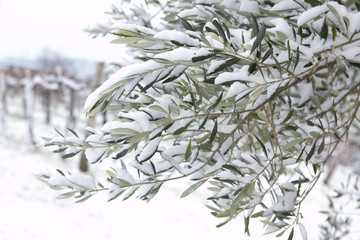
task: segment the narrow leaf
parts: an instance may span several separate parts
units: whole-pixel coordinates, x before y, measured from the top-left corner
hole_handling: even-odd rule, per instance
[[[76,192],[74,191],[70,192],[69,192],[62,194],[58,195],[57,198],[58,199],[64,199],[72,197]]]
[[[57,169],[55,170],[63,176],[65,176],[65,175],[61,170]]]
[[[185,162],[188,162],[190,160],[191,152],[191,145],[192,147],[191,141],[192,143],[191,138],[190,140],[185,153]]]
[[[251,16],[251,22],[254,34],[254,36],[257,36],[259,32],[259,26],[256,18],[252,13]]]
[[[256,213],[251,216],[253,218],[262,217],[264,213],[264,211],[260,211]]]
[[[177,16],[180,20],[185,29],[192,31],[194,31],[193,27],[184,19],[180,17],[177,15]]]
[[[59,132],[61,131],[58,131],[55,127],[55,131],[62,137],[64,137],[64,135]]]
[[[326,18],[325,17],[324,22],[320,33],[320,37],[324,39],[327,39],[328,35],[328,27],[326,22]]]
[[[263,62],[271,56],[273,52],[273,48],[271,48],[268,50],[267,51],[264,55],[261,62]]]
[[[145,139],[147,138],[145,137],[148,137],[151,132],[149,131],[145,132],[142,132],[135,135],[131,138],[128,140],[127,141],[128,143],[133,144],[137,143]]]
[[[84,202],[90,198],[93,194],[89,194],[89,195],[75,202],[76,203],[80,203]]]
[[[279,227],[277,228],[282,227],[280,226],[274,222],[273,222],[266,220],[259,220],[266,225],[267,225],[275,227]]]
[[[341,20],[338,12],[335,7],[334,7],[330,4],[326,4],[326,5],[330,10],[336,17],[339,21],[341,24]]]
[[[125,192],[126,189],[122,188],[124,189],[121,189],[110,191],[110,195],[108,200],[107,201],[109,202],[115,199],[121,195],[121,194]],[[116,192],[114,195],[113,191],[117,191]]]
[[[224,30],[222,28],[219,23],[215,18],[212,22],[215,27],[216,27],[219,33],[219,34],[223,40],[225,44],[226,42],[227,44],[227,38],[226,38]]]
[[[67,128],[73,135],[79,138],[78,134],[73,130],[69,128]]]
[[[245,232],[249,237],[250,235],[249,225],[250,221],[250,217],[246,217],[248,218],[245,218]]]
[[[321,143],[317,151],[318,155],[319,154],[324,150],[324,144],[325,146],[324,139],[325,138],[323,138]]]
[[[245,197],[249,196],[253,193],[255,186],[255,182],[253,182],[251,183],[246,185],[237,195],[235,199],[234,199],[232,204],[229,210],[230,210],[230,217],[233,217],[237,210],[238,206]]]
[[[260,45],[262,40],[263,40],[264,37],[266,32],[266,28],[265,24],[262,24],[258,34],[256,40],[255,40],[251,50],[250,54],[252,54],[256,48]]]
[[[292,116],[294,111],[292,110],[291,110],[286,117],[282,123],[284,123],[289,120]]]
[[[343,16],[343,19],[347,29],[348,29],[350,25],[350,21],[348,17],[347,16]]]
[[[310,160],[313,155],[315,151],[316,145],[316,140],[312,147],[305,160],[306,162]]]
[[[254,135],[256,139],[257,139],[261,146],[265,155],[267,156],[265,157],[268,157],[266,147],[265,146],[259,138],[255,135]]]
[[[218,125],[217,127],[217,121],[216,121],[213,129],[211,133],[209,143],[210,141],[210,143],[214,141],[212,140],[214,140],[217,133],[217,129]]]
[[[201,130],[204,126],[208,119],[208,117],[206,117],[202,123],[200,125],[198,129],[199,130]]]
[[[323,3],[317,0],[305,0],[306,3],[308,3],[313,7],[318,6],[323,4]]]
[[[78,150],[76,151],[62,155],[62,158],[70,158],[76,155],[80,152],[82,151],[80,150]]]
[[[223,96],[223,92],[222,92],[219,97],[218,97],[216,101],[209,109],[209,111],[215,108],[221,101]]]
[[[205,60],[215,56],[216,54],[215,52],[211,52],[208,54],[204,55],[196,56],[192,58],[192,62],[197,62]]]
[[[298,223],[300,224],[298,225],[301,232],[301,233],[303,240],[307,240],[307,233],[305,228],[303,224],[302,223]]]
[[[187,196],[193,192],[198,188],[204,184],[207,180],[208,179],[204,179],[204,180],[199,181],[192,185],[182,193],[181,198],[183,198]]]
[[[296,162],[299,162],[303,153],[304,153],[306,146],[305,146],[301,152],[299,156],[296,160]]]
[[[124,37],[122,38],[118,38],[111,41],[111,43],[116,44],[123,44],[132,43],[142,40],[142,38],[138,37]]]
[[[63,152],[68,148],[66,147],[61,147],[63,148],[59,148],[53,151],[53,153],[59,153]],[[49,145],[47,146],[52,146],[50,145]]]
[[[212,74],[223,70],[235,64],[240,61],[240,59],[236,57],[229,59],[224,62],[224,63],[220,65],[211,72],[208,72],[208,74]]]
[[[151,161],[149,161],[151,166],[154,173],[155,178],[156,176],[157,173],[156,168],[153,162]]]
[[[296,139],[286,144],[283,148],[285,150],[287,150],[293,147],[306,140],[307,139],[303,139],[304,138],[300,139]]]
[[[176,130],[173,134],[176,135],[180,135],[181,134],[187,130],[191,123],[191,120],[188,124],[183,127],[180,128]]]
[[[294,66],[294,72],[299,62],[300,56],[299,45],[296,50],[296,56]]]
[[[202,137],[196,141],[196,145],[197,143],[198,145],[202,143],[206,140],[208,139],[211,134],[212,133],[208,133],[206,134]]]
[[[294,229],[293,227],[289,235],[288,240],[292,240],[294,235]]]

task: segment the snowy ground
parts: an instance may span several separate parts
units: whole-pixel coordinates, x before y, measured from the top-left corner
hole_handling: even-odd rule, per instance
[[[52,190],[43,183],[36,179],[34,175],[47,169],[52,170],[56,168],[75,171],[77,163],[71,160],[63,161],[43,147],[29,148],[26,139],[26,125],[20,117],[14,113],[7,123],[7,138],[0,139],[0,239],[4,240],[23,239],[63,239],[151,239],[170,239],[174,240],[193,239],[274,239],[274,235],[266,236],[261,236],[264,230],[262,225],[254,222],[250,224],[251,237],[245,237],[241,218],[235,220],[220,228],[214,227],[220,221],[213,217],[204,205],[199,193],[195,193],[183,199],[178,198],[186,187],[179,183],[166,185],[154,199],[148,203],[132,198],[124,202],[118,199],[107,204],[105,195],[99,194],[84,203],[74,204],[72,200],[56,200],[57,192]],[[324,221],[324,216],[317,213],[319,209],[326,207],[327,203],[326,197],[327,187],[320,183],[303,206],[303,223],[307,230],[309,239],[318,239],[319,230],[317,225]],[[52,127],[41,124],[37,118],[36,133],[51,135]],[[344,178],[344,171],[337,171],[333,179],[339,179]],[[302,239],[297,228],[294,239]],[[98,170],[92,167],[89,174],[97,174]],[[357,235],[351,239],[359,239]],[[287,233],[282,238],[287,239]],[[355,222],[353,226],[360,225]]]

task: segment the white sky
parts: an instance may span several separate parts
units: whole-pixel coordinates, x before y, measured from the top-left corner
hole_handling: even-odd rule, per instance
[[[100,22],[106,22],[108,17],[104,12],[109,9],[111,0],[0,0],[0,59],[7,57],[34,58],[39,55],[44,48],[48,48],[55,51],[60,52],[67,57],[71,57],[88,58],[96,60],[115,60],[121,57],[122,53],[121,46],[109,43],[111,39],[101,37],[94,40],[83,31],[86,27],[91,26],[95,23]]]

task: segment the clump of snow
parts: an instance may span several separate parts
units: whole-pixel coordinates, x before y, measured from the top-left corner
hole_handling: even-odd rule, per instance
[[[177,61],[191,61],[191,60],[194,55],[196,51],[197,50],[192,50],[185,48],[181,47],[181,48],[174,49],[174,50],[162,53],[156,55],[155,58],[163,59],[176,62]]]
[[[83,188],[91,190],[96,189],[96,185],[93,177],[89,175],[85,174],[73,174],[67,177],[67,179],[72,183]]]
[[[98,142],[101,137],[100,135],[90,135],[86,140],[86,142],[93,148],[87,148],[85,151],[85,155],[89,162],[89,163],[93,163],[97,162],[104,153],[106,149],[105,149],[103,145],[98,143]]]
[[[287,11],[292,9],[296,9],[302,7],[295,1],[281,1],[277,3],[269,10],[272,11]]]
[[[247,0],[242,0],[241,2],[240,9],[238,10],[245,12],[251,13],[255,15],[260,14],[259,5],[260,4],[255,1]]]
[[[216,84],[220,84],[233,81],[240,81],[258,83],[264,83],[264,81],[261,77],[254,75],[249,75],[248,70],[247,72],[248,66],[244,66],[240,71],[230,72],[224,72],[220,74],[216,77],[215,82]],[[265,80],[268,82],[272,82],[274,80],[269,78]]]
[[[148,143],[142,150],[139,156],[138,157],[138,161],[142,162],[142,161],[146,160],[152,156],[154,154],[158,147],[161,139],[163,139],[160,137],[158,137],[154,139],[148,142]]]
[[[304,103],[308,100],[309,100],[312,95],[314,94],[313,89],[312,83],[302,83],[300,84],[299,85],[299,94],[301,97],[300,102],[299,100],[298,105],[302,105]]]
[[[289,39],[294,40],[295,37],[294,36],[292,28],[284,19],[280,18],[275,18],[277,19],[272,19],[271,22],[275,27],[274,30],[276,32],[280,32],[286,35]]]
[[[200,44],[199,40],[192,38],[188,35],[186,33],[175,30],[164,30],[160,32],[155,34],[154,37],[154,38],[158,39],[171,41],[175,41],[181,44],[189,46],[196,46]]]
[[[246,84],[238,82],[234,82],[230,87],[227,92],[224,98],[225,99],[235,96],[244,91],[248,89],[249,89],[247,85],[246,87]]]
[[[69,137],[65,137],[64,141],[65,139],[65,142],[73,143],[72,144],[80,146],[84,143],[83,142],[80,138],[73,136],[67,136]]]
[[[206,11],[201,11],[202,6],[199,6],[201,7],[186,9],[182,10],[178,15],[182,18],[192,17],[193,16],[206,17],[207,15],[206,16]]]
[[[116,172],[116,177],[123,180],[127,181],[129,183],[133,184],[139,182],[137,181],[132,177],[128,171],[121,169],[117,169]]]
[[[267,95],[266,95],[268,99],[275,93],[280,86],[281,84],[281,82],[275,82],[277,83],[270,84],[267,88]]]
[[[278,199],[276,203],[270,208],[266,211],[265,215],[273,211],[281,213],[284,212],[290,212],[294,210],[295,206],[295,202],[297,195],[297,190],[293,184],[289,183],[285,183],[280,186],[281,190],[282,188],[283,195],[278,197]]]
[[[329,11],[329,9],[326,5],[323,5],[319,6],[313,7],[306,11],[302,13],[299,17],[297,21],[297,25],[300,26],[304,25],[306,23],[311,20],[328,11]]]
[[[149,28],[142,26],[137,25],[135,24],[119,23],[115,23],[109,28],[114,30],[117,29],[122,30],[126,30],[137,33],[138,32],[140,32],[145,33],[149,35],[153,35],[157,33],[153,30]]]

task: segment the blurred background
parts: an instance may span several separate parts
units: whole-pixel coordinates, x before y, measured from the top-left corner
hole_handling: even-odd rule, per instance
[[[6,62],[18,60],[25,60],[29,61],[34,60],[40,56],[46,50],[60,54],[64,57],[76,60],[117,60],[119,55],[116,51],[116,47],[107,44],[109,40],[100,38],[93,41],[84,30],[94,24],[108,21],[108,17],[104,12],[110,8],[111,0],[104,0],[100,1],[96,0],[79,0],[75,1],[65,0],[61,1],[55,0],[51,1],[41,0],[28,1],[22,0],[0,0],[0,34],[1,38],[0,53],[0,58],[2,62]]]

